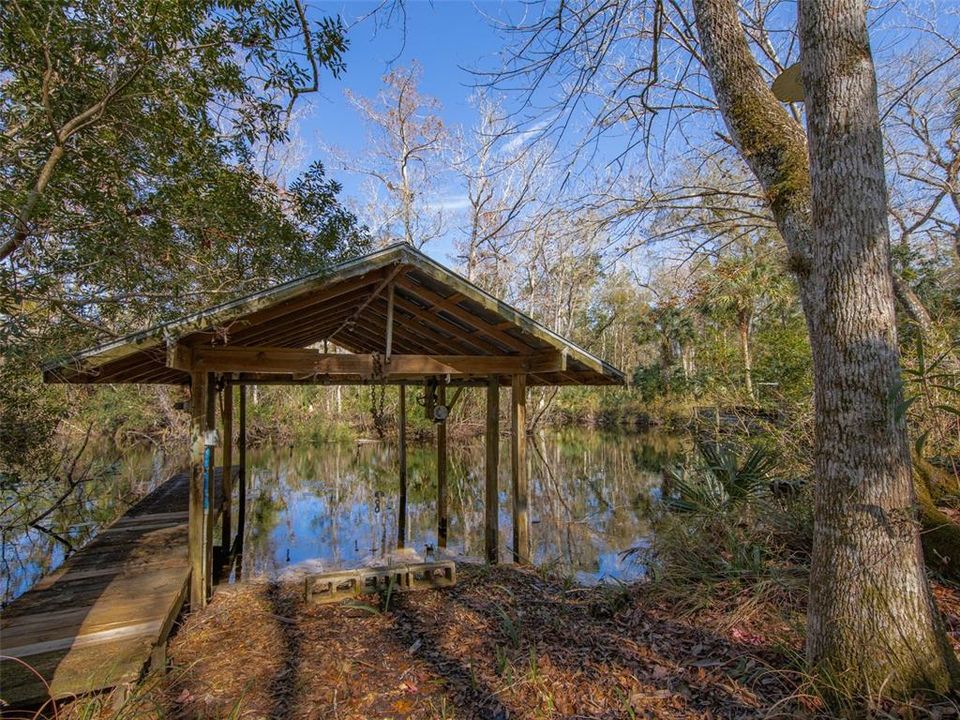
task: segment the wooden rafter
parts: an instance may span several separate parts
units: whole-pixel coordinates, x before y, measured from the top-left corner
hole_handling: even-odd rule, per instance
[[[333,340],[336,335],[347,327],[355,324],[357,320],[369,304],[375,300],[382,292],[403,270],[403,266],[397,266],[379,283],[373,292],[347,320],[340,326],[326,337],[324,339],[328,341]]]

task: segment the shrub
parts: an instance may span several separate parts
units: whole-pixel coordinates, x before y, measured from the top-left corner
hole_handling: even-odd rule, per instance
[[[683,611],[697,611],[708,607],[722,612],[736,608],[740,619],[745,608],[767,611],[778,606],[789,611],[803,605],[812,535],[812,504],[807,486],[776,478],[777,459],[770,451],[758,448],[742,449],[711,444],[699,444],[699,458],[690,465],[669,471],[665,478],[663,496],[654,519],[654,532],[648,546],[637,550],[650,567],[651,595],[669,601]]]

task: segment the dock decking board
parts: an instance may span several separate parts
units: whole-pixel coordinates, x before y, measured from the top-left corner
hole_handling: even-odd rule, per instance
[[[14,659],[0,661],[0,698],[8,704],[18,706],[110,688],[137,679],[149,662],[154,649],[165,641],[188,595],[189,577],[187,511],[189,474],[179,472],[149,494],[52,573],[3,610],[0,620],[0,655],[17,657],[42,675],[44,682]],[[213,497],[219,497],[220,477],[218,470]]]

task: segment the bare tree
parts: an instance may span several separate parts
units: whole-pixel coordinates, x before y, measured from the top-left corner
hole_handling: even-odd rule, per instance
[[[447,130],[439,115],[440,105],[436,99],[422,94],[418,89],[421,73],[420,64],[414,63],[409,67],[392,70],[383,77],[383,88],[375,99],[362,98],[347,90],[346,96],[369,128],[369,148],[365,158],[347,157],[341,152],[338,159],[345,170],[361,173],[370,179],[374,199],[367,214],[375,234],[386,240],[397,237],[419,248],[440,235],[443,229],[442,212],[431,204],[431,193],[436,177],[442,173]],[[380,196],[386,193],[386,201]]]
[[[960,291],[960,129],[953,122],[954,108],[950,98],[943,90],[960,66],[960,44],[920,17],[915,22],[923,31],[923,39],[907,56],[889,64],[881,88],[881,101],[885,106],[885,146],[889,176],[891,180],[889,211],[894,244],[897,248],[895,286],[897,297],[906,313],[920,328],[926,338],[941,348],[948,344],[921,299],[903,276],[911,275],[911,260],[917,258],[943,267],[952,265],[950,284]]]
[[[467,203],[466,239],[462,242],[461,256],[468,280],[477,281],[478,268],[484,257],[496,262],[507,254],[525,213],[538,199],[537,188],[542,186],[547,156],[539,148],[527,146],[525,134],[509,123],[504,109],[485,92],[481,91],[474,98],[480,118],[467,137],[458,142],[454,166],[465,179]]]
[[[810,664],[850,690],[904,692],[920,686],[945,690],[956,683],[956,660],[947,643],[925,574],[916,521],[916,505],[900,387],[881,136],[874,70],[863,3],[852,0],[820,0],[799,4],[810,148],[798,108],[781,105],[768,86],[771,78],[795,51],[795,34],[788,32],[777,39],[768,27],[777,19],[776,2],[739,4],[734,0],[691,0],[691,4],[608,0],[561,4],[520,29],[524,39],[513,63],[499,79],[525,79],[528,104],[542,85],[562,88],[554,109],[557,119],[543,135],[567,131],[579,109],[598,96],[600,108],[585,108],[593,119],[575,153],[587,153],[592,139],[612,125],[631,124],[637,140],[626,145],[620,160],[651,150],[655,134],[665,149],[673,136],[705,130],[737,153],[758,181],[766,208],[786,246],[789,266],[796,276],[813,350],[816,417],[816,518],[807,645]],[[727,132],[718,132],[705,112],[717,108]]]

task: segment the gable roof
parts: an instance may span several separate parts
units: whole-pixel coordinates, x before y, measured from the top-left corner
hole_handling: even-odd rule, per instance
[[[566,370],[530,375],[530,385],[598,385],[623,384],[623,373],[403,242],[318,272],[131,334],[44,366],[45,382],[190,384],[189,372],[167,366],[167,343],[177,342],[198,347],[206,346],[304,348],[326,340],[352,353],[383,353],[387,326],[387,286],[393,283],[394,295],[393,350],[397,354],[518,356],[553,350],[566,354]]]

